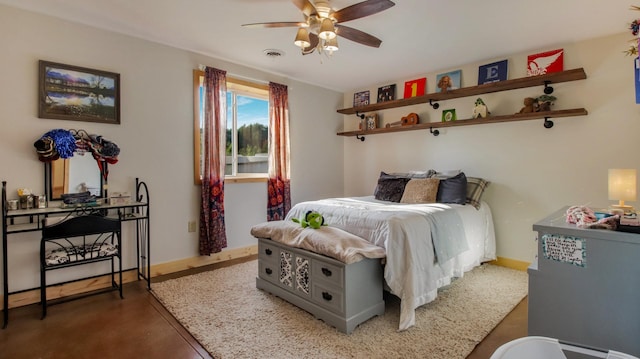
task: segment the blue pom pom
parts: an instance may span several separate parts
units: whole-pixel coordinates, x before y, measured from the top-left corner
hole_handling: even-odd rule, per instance
[[[70,131],[62,129],[55,129],[46,133],[42,136],[43,138],[48,137],[52,139],[55,145],[55,149],[63,159],[72,157],[76,149],[76,139]]]

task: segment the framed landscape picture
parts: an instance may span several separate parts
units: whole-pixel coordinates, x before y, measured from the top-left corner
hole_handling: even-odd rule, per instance
[[[563,71],[563,49],[558,49],[549,51],[527,56],[527,76],[532,76],[543,75],[548,73],[559,72]]]
[[[504,60],[480,66],[478,74],[478,85],[506,80],[508,71],[508,60]]]
[[[363,92],[358,92],[354,94],[353,107],[359,107],[369,105],[370,101],[370,91],[361,91]]]
[[[426,78],[427,77],[413,80],[405,82],[404,89],[404,94],[403,98],[409,98],[414,97],[421,96],[425,94],[426,84]]]
[[[378,88],[378,94],[377,101],[378,103],[383,102],[395,100],[396,86],[395,84],[391,84],[393,85],[389,85],[383,86]]]
[[[96,122],[115,124],[120,124],[120,75],[116,73],[39,60],[39,94],[38,117],[42,118]]]
[[[461,85],[461,70],[453,71],[437,75],[436,82],[436,92],[446,92],[452,90],[459,89]]]

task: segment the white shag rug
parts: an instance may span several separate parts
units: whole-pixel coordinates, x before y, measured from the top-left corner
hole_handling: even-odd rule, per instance
[[[349,335],[344,334],[308,313],[283,300],[255,287],[255,278],[258,272],[257,259],[245,263],[153,284],[152,291],[168,310],[202,345],[215,359],[242,358],[411,358],[448,359],[465,358],[474,348],[527,294],[527,273],[493,265],[483,265],[473,270],[440,291],[437,300],[416,309],[416,325],[407,331],[398,332],[399,300],[393,296],[386,297],[385,314],[362,323]]]

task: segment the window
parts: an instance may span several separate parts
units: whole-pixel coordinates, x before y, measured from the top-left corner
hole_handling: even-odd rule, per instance
[[[239,182],[266,179],[268,170],[268,136],[269,94],[267,85],[260,85],[227,77],[227,121],[225,178]],[[203,88],[204,72],[194,69],[194,177],[196,184],[200,184],[203,165],[203,138],[204,86]]]

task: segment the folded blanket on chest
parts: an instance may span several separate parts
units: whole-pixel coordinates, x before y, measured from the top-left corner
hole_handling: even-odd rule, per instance
[[[364,258],[385,258],[385,250],[359,237],[338,228],[328,226],[324,226],[318,229],[307,228],[303,228],[298,224],[291,221],[273,221],[259,224],[252,227],[251,233],[254,237],[261,238],[267,238],[291,247],[300,248],[316,253],[327,256],[348,264],[360,261]]]

